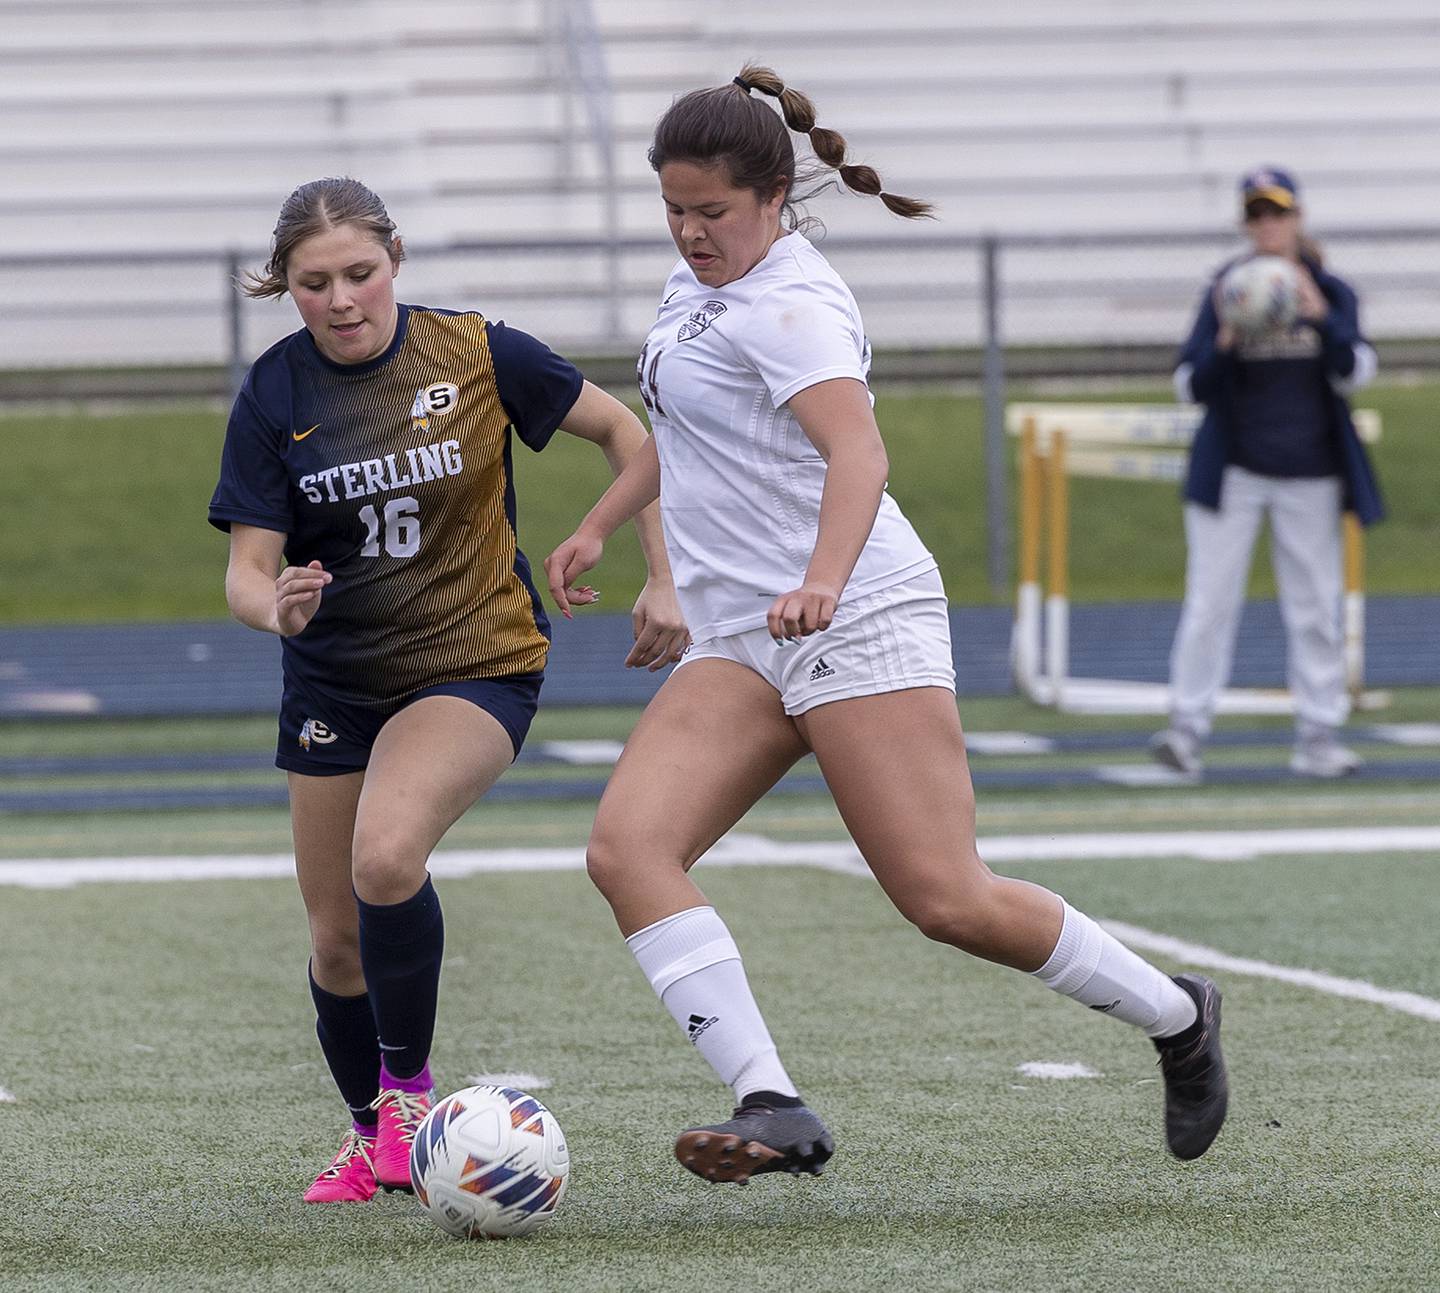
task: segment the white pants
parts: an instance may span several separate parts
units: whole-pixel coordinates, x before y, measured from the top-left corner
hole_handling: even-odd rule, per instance
[[[1273,562],[1287,642],[1287,681],[1295,701],[1297,726],[1335,728],[1349,717],[1342,622],[1341,482],[1338,477],[1293,479],[1265,477],[1232,465],[1225,470],[1219,511],[1187,502],[1184,513],[1187,548],[1186,589],[1181,618],[1171,657],[1171,723],[1204,736],[1209,732],[1218,694],[1230,679],[1236,637],[1255,541],[1267,510],[1270,516]]]

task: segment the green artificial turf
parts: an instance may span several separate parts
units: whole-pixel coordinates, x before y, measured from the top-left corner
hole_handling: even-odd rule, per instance
[[[478,1073],[526,1071],[551,1080],[541,1094],[567,1131],[574,1164],[571,1189],[549,1229],[530,1239],[478,1245],[446,1238],[400,1195],[353,1207],[306,1208],[298,1193],[333,1151],[346,1120],[316,1051],[304,982],[305,927],[293,886],[281,880],[105,885],[60,892],[6,891],[0,912],[6,983],[0,1143],[8,1187],[0,1219],[0,1288],[19,1289],[677,1290],[1169,1289],[1421,1290],[1435,1286],[1436,1023],[1261,978],[1223,972],[1232,1117],[1209,1156],[1183,1165],[1163,1152],[1153,1050],[1137,1033],[1051,995],[1026,976],[970,960],[909,930],[870,881],[805,869],[705,870],[699,879],[731,924],[777,1041],[802,1090],[833,1126],[838,1154],[822,1179],[759,1178],[746,1189],[711,1187],[686,1174],[669,1155],[678,1128],[725,1114],[730,1099],[657,1004],[581,874],[502,874],[442,883],[449,937],[434,1067],[446,1090]],[[1297,858],[1243,864],[1102,861],[1019,868],[1089,911],[1245,955],[1440,995],[1440,955],[1431,936],[1433,881],[1413,857]],[[1026,1077],[1017,1066],[1034,1060],[1086,1064],[1101,1076],[1064,1082]]]

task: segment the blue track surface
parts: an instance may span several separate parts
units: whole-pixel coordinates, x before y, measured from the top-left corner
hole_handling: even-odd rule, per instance
[[[0,717],[76,714],[139,716],[273,713],[279,701],[279,640],[223,620],[179,624],[0,629]],[[664,677],[620,667],[630,642],[629,615],[606,613],[558,623],[542,701],[549,705],[627,705],[647,702]],[[1071,626],[1071,665],[1074,675],[1164,682],[1179,609],[1178,602],[1143,602],[1074,607]],[[1440,597],[1370,598],[1367,616],[1367,686],[1440,685]],[[1012,691],[1009,662],[1010,610],[1005,607],[958,608],[951,610],[955,662],[962,696],[1001,695]],[[1284,637],[1277,604],[1262,600],[1246,606],[1236,653],[1235,686],[1281,686],[1284,680]]]
[[[90,812],[279,807],[289,804],[286,787],[278,772],[272,784],[90,789],[0,790],[0,814],[70,814]],[[1049,790],[1099,786],[1108,782],[1101,769],[1087,765],[1038,768],[971,769],[976,790]],[[502,778],[485,796],[485,802],[597,801],[607,778],[602,774],[560,779],[532,780]],[[1349,784],[1440,779],[1440,760],[1429,758],[1368,763],[1347,780]],[[1207,767],[1204,780],[1207,785],[1258,785],[1302,781],[1289,771],[1282,758],[1265,764]],[[827,792],[823,779],[816,774],[800,772],[785,777],[769,794],[804,795]]]

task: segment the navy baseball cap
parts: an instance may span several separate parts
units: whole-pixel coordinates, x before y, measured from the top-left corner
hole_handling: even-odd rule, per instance
[[[1255,201],[1267,201],[1286,211],[1294,209],[1298,203],[1298,186],[1289,172],[1276,168],[1267,167],[1257,169],[1244,175],[1239,184],[1242,206],[1246,206]]]

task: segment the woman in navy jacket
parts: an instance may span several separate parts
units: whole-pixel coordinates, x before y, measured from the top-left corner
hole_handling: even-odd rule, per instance
[[[1265,169],[1246,175],[1240,183],[1245,229],[1255,254],[1283,256],[1296,264],[1300,282],[1299,316],[1289,329],[1243,335],[1220,320],[1215,290],[1227,264],[1207,288],[1175,374],[1177,398],[1206,406],[1191,451],[1184,491],[1187,561],[1185,601],[1171,659],[1171,724],[1151,744],[1158,762],[1197,775],[1219,692],[1228,680],[1253,547],[1262,522],[1269,516],[1276,579],[1288,646],[1287,676],[1297,709],[1296,743],[1290,766],[1301,775],[1335,777],[1354,771],[1359,759],[1336,738],[1349,713],[1343,653],[1341,511],[1350,509],[1367,526],[1384,516],[1379,488],[1350,414],[1346,396],[1375,377],[1377,357],[1360,332],[1356,293],[1322,265],[1318,251],[1302,232],[1297,185],[1283,170]]]

